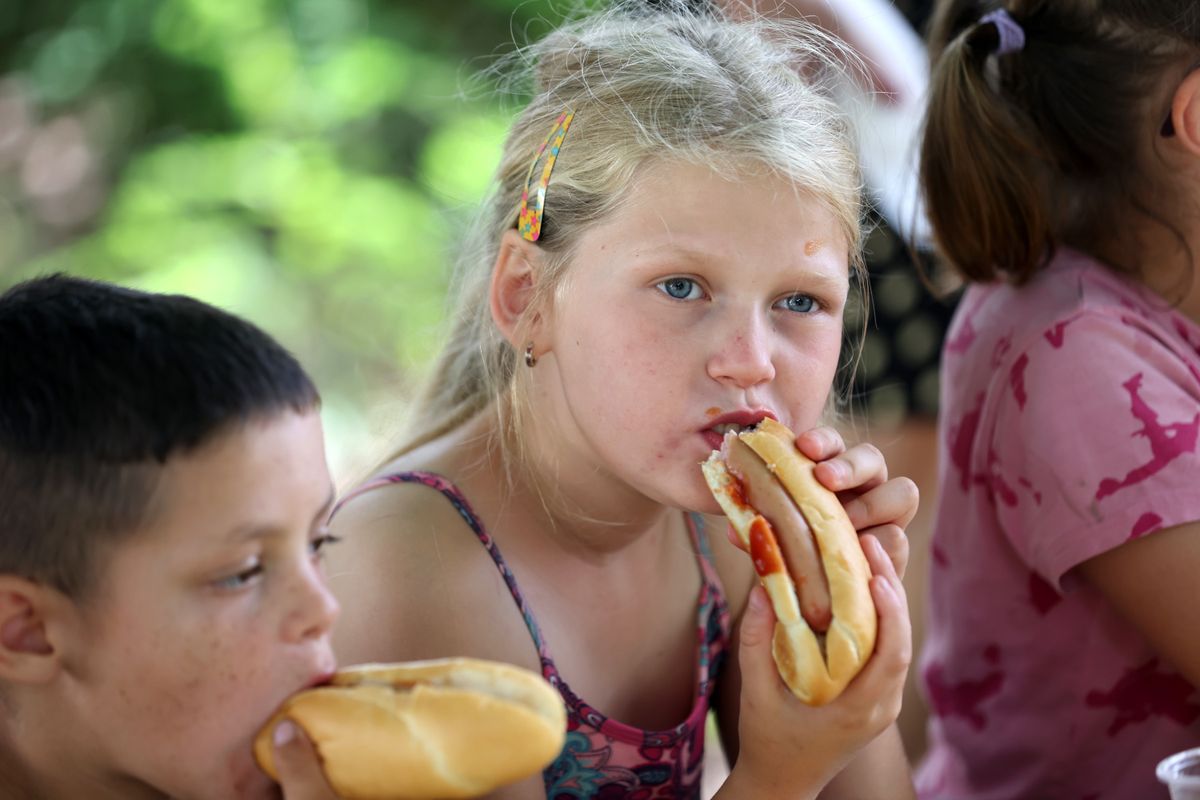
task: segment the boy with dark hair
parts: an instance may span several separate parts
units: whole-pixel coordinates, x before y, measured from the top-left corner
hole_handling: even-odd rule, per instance
[[[321,561],[333,492],[325,457],[317,391],[299,364],[268,335],[243,320],[187,297],[149,294],[60,275],[26,282],[0,296],[0,785],[4,798],[278,798],[280,790],[254,765],[251,742],[258,729],[288,694],[325,679],[335,667],[328,636],[339,607],[326,588]],[[332,798],[306,740],[286,721],[275,733],[288,798]]]

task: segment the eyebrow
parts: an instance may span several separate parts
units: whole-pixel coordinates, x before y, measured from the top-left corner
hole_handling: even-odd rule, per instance
[[[276,533],[279,529],[272,525],[247,524],[235,527],[229,533],[228,538],[241,541],[265,538]],[[312,518],[311,527],[327,522],[332,512],[336,497],[336,491],[331,485],[325,501]]]
[[[637,253],[635,259],[636,270],[649,270],[675,264],[684,265],[688,263],[703,264],[721,261],[721,257],[706,250],[671,242],[644,248]],[[846,273],[833,273],[821,267],[815,266],[818,261],[813,256],[805,255],[802,260],[793,260],[792,265],[805,271],[806,279],[833,288],[842,286],[851,269],[848,259],[845,265]]]

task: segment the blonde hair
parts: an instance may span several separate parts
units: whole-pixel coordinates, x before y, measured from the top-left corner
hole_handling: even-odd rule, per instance
[[[415,435],[395,456],[442,436],[494,403],[500,430],[509,434],[505,448],[520,442],[527,387],[524,370],[517,369],[521,356],[499,332],[488,313],[490,280],[502,233],[514,227],[531,160],[562,112],[572,110],[575,116],[552,171],[538,246],[545,262],[529,309],[544,308],[562,282],[581,234],[611,213],[625,197],[634,178],[649,160],[674,160],[707,166],[726,176],[745,175],[748,168],[782,176],[826,206],[842,226],[855,271],[861,274],[862,211],[860,174],[848,127],[828,91],[845,73],[850,56],[830,36],[804,23],[769,21],[750,15],[737,19],[676,9],[637,14],[617,9],[564,25],[519,55],[532,67],[535,92],[509,131],[493,189],[476,222],[456,272],[457,311],[450,337],[414,410]]]

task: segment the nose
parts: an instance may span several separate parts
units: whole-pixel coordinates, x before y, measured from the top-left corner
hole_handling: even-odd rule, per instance
[[[742,312],[727,324],[714,326],[714,334],[719,337],[708,363],[708,373],[714,380],[741,389],[747,389],[774,379],[776,372],[774,368],[771,323],[758,312]]]
[[[321,564],[307,560],[295,581],[291,608],[285,620],[283,634],[286,641],[297,643],[323,637],[330,632],[340,613],[340,605],[328,587]]]

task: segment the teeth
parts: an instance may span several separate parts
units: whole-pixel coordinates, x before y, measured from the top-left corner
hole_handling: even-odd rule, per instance
[[[714,431],[722,435],[723,435],[731,431],[740,433],[743,429],[740,425],[732,423],[724,423],[713,427]]]

